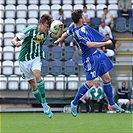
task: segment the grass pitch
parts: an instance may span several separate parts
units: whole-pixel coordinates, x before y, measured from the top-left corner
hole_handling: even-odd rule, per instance
[[[79,113],[77,117],[74,117],[70,115],[72,114],[62,113],[54,113],[54,117],[50,120],[45,114],[41,113],[1,113],[0,116],[0,133],[133,133],[133,114],[124,114],[126,113],[118,114],[96,113]]]

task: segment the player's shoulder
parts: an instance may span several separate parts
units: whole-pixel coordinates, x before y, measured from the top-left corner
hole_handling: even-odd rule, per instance
[[[79,34],[83,35],[84,34],[85,34],[88,29],[89,31],[89,27],[86,25],[82,25],[82,26],[79,30]]]
[[[35,28],[37,27],[32,26],[28,26],[26,27],[21,31],[26,33],[27,32],[29,32],[37,29]]]
[[[74,27],[74,23],[71,23],[67,29],[66,32],[68,35],[72,34],[73,32]]]
[[[71,23],[68,28],[71,29],[75,28],[74,27],[74,23]]]
[[[32,29],[36,29],[36,27],[34,26],[28,26],[23,29],[30,29],[28,30]]]
[[[85,33],[85,31],[87,28],[84,24],[80,29],[81,32]]]

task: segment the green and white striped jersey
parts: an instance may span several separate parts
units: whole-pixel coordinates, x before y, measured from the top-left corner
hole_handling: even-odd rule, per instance
[[[93,87],[91,87],[89,91],[90,93],[90,97],[94,100],[96,100],[104,98],[104,92],[101,86],[100,85],[97,89],[94,85]]]
[[[16,37],[17,37],[19,41],[21,41],[22,44],[20,52],[18,59],[20,61],[28,61],[34,59],[36,57],[45,58],[45,54],[43,50],[42,51],[42,47],[43,45],[45,40],[49,38],[52,38],[50,37],[51,33],[49,30],[48,33],[44,34],[40,33],[39,34],[38,27],[29,27],[31,26],[24,28],[21,32],[16,35]]]

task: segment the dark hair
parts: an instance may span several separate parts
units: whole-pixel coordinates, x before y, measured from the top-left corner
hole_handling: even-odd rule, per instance
[[[86,4],[85,6],[84,4],[83,8],[87,8]]]
[[[48,14],[44,14],[40,17],[39,21],[39,25],[40,23],[44,24],[46,21],[48,25],[49,25],[49,27],[52,21],[52,16]]]
[[[80,18],[82,18],[82,13],[84,12],[80,9],[76,9],[78,10],[74,10],[71,15],[72,17],[72,19],[74,23],[78,23]]]
[[[104,8],[103,9],[103,10],[107,10],[107,7],[106,7]]]

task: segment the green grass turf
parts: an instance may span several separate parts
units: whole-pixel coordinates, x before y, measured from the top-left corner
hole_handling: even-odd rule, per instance
[[[54,113],[54,118],[50,119],[45,115],[42,113],[1,113],[0,116],[0,125],[1,133],[133,133],[133,114],[123,114],[125,113],[120,114],[116,114],[98,113],[79,113],[77,117],[76,118],[72,116],[70,115],[72,114],[60,113]]]

